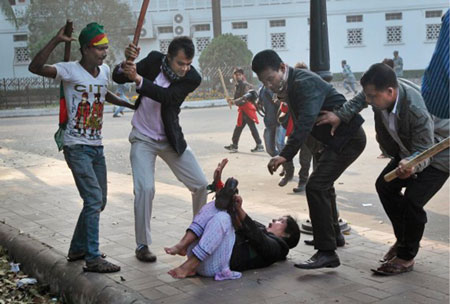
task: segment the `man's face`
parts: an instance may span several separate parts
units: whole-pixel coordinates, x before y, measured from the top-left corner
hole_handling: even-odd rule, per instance
[[[285,234],[285,230],[287,226],[287,219],[286,217],[282,217],[278,219],[273,219],[272,222],[269,223],[267,229],[266,227],[267,232],[270,232],[279,237],[283,237]]]
[[[98,66],[102,65],[104,60],[107,56],[109,46],[108,44],[104,44],[102,45],[85,47],[84,56],[88,61],[89,62]]]
[[[393,54],[396,59],[398,56],[398,52],[394,52]]]
[[[280,63],[280,68],[276,71],[269,67],[264,70],[259,74],[258,75],[258,79],[263,83],[265,87],[270,89],[273,92],[279,94],[285,86],[285,82],[283,78],[286,70],[286,66],[284,63]]]
[[[235,76],[235,80],[236,82],[240,82],[243,81],[244,77],[244,75],[243,74],[239,72],[235,72],[234,75]]]
[[[171,58],[172,57],[168,56],[168,60],[170,68],[180,77],[184,77],[189,70],[190,70],[193,59],[191,58],[187,58],[185,52],[183,52],[185,51],[180,49],[175,57]]]
[[[383,110],[391,108],[394,104],[396,100],[397,94],[397,89],[390,87],[386,89],[382,90],[376,90],[374,85],[368,85],[363,88],[366,98],[367,103],[378,109]]]

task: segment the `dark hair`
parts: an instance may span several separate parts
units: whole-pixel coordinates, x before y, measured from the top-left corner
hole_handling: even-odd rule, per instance
[[[342,60],[341,63],[346,64],[347,63],[346,60]]]
[[[393,59],[387,58],[385,58],[382,62],[382,63],[387,65],[392,68],[394,67],[394,64]]]
[[[260,52],[255,55],[252,61],[252,69],[256,74],[260,74],[261,73],[265,70],[269,68],[275,71],[279,71],[280,65],[283,62],[279,56],[275,51],[268,49]]]
[[[168,50],[168,54],[170,58],[173,58],[177,56],[179,50],[183,50],[185,54],[188,59],[192,59],[193,58],[195,54],[195,50],[194,45],[191,38],[190,38],[186,36],[181,36],[174,38],[169,45]]]
[[[239,73],[244,74],[244,72],[243,68],[239,67],[235,67],[234,72],[233,70],[233,74]]]
[[[286,237],[283,237],[283,240],[286,242],[290,249],[296,247],[300,239],[300,230],[299,226],[297,222],[292,216],[288,215],[286,215],[287,221],[286,220],[287,224],[285,231]]]
[[[385,90],[390,87],[397,88],[398,86],[397,78],[394,71],[387,65],[383,63],[378,63],[372,65],[363,75],[360,81],[361,84],[364,88],[368,85],[373,85],[377,91]]]

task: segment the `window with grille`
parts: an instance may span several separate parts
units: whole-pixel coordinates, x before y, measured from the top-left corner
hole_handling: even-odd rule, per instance
[[[15,63],[21,64],[24,63],[29,63],[30,59],[28,47],[16,47],[15,50]]]
[[[361,28],[353,28],[351,29],[347,29],[347,44],[350,46],[359,46],[363,44],[363,29]]]
[[[167,54],[169,45],[171,41],[170,39],[161,39],[163,40],[159,40],[159,44],[160,52],[164,54]]]
[[[271,45],[272,49],[285,49],[286,47],[286,33],[271,33]]]
[[[200,38],[196,38],[196,44],[197,50],[199,53],[201,52],[209,45],[210,41],[210,37],[198,37]]]
[[[246,43],[247,46],[248,44],[248,36],[246,35],[237,35],[240,39]]]
[[[210,31],[210,24],[198,24],[194,26],[196,32],[197,31]]]
[[[348,15],[350,16],[346,16],[346,19],[347,23],[362,22],[363,20],[363,15]]]
[[[434,41],[438,39],[441,27],[441,24],[427,24],[426,27],[426,40],[429,41]]]
[[[160,26],[162,27],[158,27],[158,33],[160,34],[169,33],[173,33],[173,26]]]
[[[232,29],[247,29],[248,27],[248,23],[246,22],[232,22]]]
[[[402,20],[402,14],[401,12],[399,13],[386,13],[385,16],[385,20]]]
[[[14,35],[13,37],[13,41],[16,42],[23,41],[27,41],[28,39],[27,35],[25,34],[22,34],[18,35]]]
[[[268,21],[270,22],[270,27],[284,27],[286,26],[286,22],[283,18],[282,20],[272,20]]]
[[[402,27],[400,26],[389,26],[387,27],[386,28],[386,33],[387,43],[391,44],[400,43],[402,42]]]
[[[426,11],[425,17],[428,18],[440,18],[442,15],[442,10],[434,10],[432,11]]]

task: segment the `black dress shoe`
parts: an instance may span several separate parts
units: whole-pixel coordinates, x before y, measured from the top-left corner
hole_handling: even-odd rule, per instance
[[[148,246],[145,246],[139,249],[136,249],[135,253],[138,260],[145,262],[155,262],[157,258],[156,257],[148,248]]]
[[[337,247],[341,247],[345,246],[345,239],[343,234],[341,232],[340,234],[336,236],[336,243]],[[304,240],[304,242],[306,245],[313,246],[315,245],[314,239],[310,240]]]
[[[294,264],[295,267],[302,269],[307,269],[330,268],[334,268],[339,266],[340,265],[340,261],[338,256],[337,255],[334,251],[330,252],[326,252],[318,250],[309,260],[308,260],[304,262]]]

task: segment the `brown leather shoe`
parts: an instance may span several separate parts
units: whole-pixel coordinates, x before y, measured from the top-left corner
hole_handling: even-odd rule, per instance
[[[397,242],[392,245],[388,251],[383,257],[384,258],[380,259],[380,262],[384,263],[389,261],[395,257],[397,256],[397,249],[398,245]]]
[[[157,258],[149,249],[148,246],[145,246],[139,249],[136,249],[135,253],[138,260],[145,262],[155,262]]]

